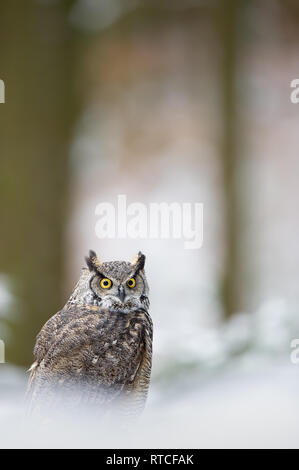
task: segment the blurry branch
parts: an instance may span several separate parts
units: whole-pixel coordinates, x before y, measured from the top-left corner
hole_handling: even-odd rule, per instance
[[[63,249],[68,187],[68,148],[76,110],[73,87],[74,67],[76,57],[74,35],[67,23],[68,9],[72,2],[66,1],[46,3],[29,0],[0,2],[0,40],[1,76],[6,86],[6,103],[0,107],[1,185],[0,203],[1,211],[1,239],[2,245],[0,267],[1,272],[7,273],[12,282],[19,310],[6,320],[11,330],[10,339],[6,341],[7,349],[7,361],[28,366],[31,362],[35,337],[43,323],[61,307],[61,290],[63,278]]]
[[[70,20],[73,26],[84,31],[93,32],[99,32],[112,27],[118,27],[120,22],[128,15],[144,15],[147,19],[154,15],[158,18],[163,17],[163,14],[174,13],[178,13],[188,11],[196,11],[213,7],[217,4],[217,0],[134,0],[100,0],[102,1],[84,2],[75,2],[73,7],[70,12]]]

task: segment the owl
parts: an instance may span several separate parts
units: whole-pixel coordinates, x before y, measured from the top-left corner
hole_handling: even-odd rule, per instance
[[[135,415],[142,411],[146,401],[150,380],[152,357],[152,346],[153,330],[151,317],[148,312],[149,306],[149,288],[144,270],[145,256],[140,251],[132,262],[119,261],[101,262],[95,252],[90,251],[86,261],[87,267],[83,268],[78,282],[64,308],[50,318],[38,334],[34,351],[35,361],[32,365],[28,388],[28,393],[31,411],[42,406],[51,409],[59,403],[65,408],[72,410],[84,405],[92,407],[96,412],[103,413],[113,408],[124,414]]]

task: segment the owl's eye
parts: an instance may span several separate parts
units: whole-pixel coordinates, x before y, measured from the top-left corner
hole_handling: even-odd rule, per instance
[[[100,283],[100,287],[104,289],[108,289],[112,286],[112,282],[111,280],[107,278],[102,278],[104,279],[101,279]]]
[[[127,282],[127,286],[131,288],[134,288],[136,285],[136,280],[133,278],[129,279]]]

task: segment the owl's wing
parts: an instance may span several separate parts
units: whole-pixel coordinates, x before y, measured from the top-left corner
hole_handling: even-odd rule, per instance
[[[126,316],[103,311],[99,312],[97,307],[90,306],[83,311],[74,307],[58,313],[48,321],[38,336],[35,350],[36,360],[31,375],[30,393],[33,403],[38,399],[45,399],[48,407],[55,403],[60,391],[67,395],[76,389],[78,402],[82,404],[102,406],[116,401],[122,395],[126,402],[129,395],[131,404],[133,399],[139,407],[145,400],[149,382],[151,351],[147,332],[151,332],[151,326],[142,312],[132,314]]]
[[[55,341],[55,337],[60,324],[61,324],[61,318],[60,316],[61,312],[58,312],[48,320],[41,330],[37,336],[34,351],[35,362],[31,366],[29,370],[30,371],[30,375],[28,383],[27,394],[30,395],[34,386],[35,381],[37,372],[40,364],[43,359],[47,353],[51,346]]]
[[[140,413],[144,408],[148,393],[150,381],[152,362],[152,350],[153,330],[153,326],[151,318],[147,312],[143,311],[139,313],[138,317],[142,320],[141,323],[135,325],[135,328],[139,329],[142,337],[142,352],[138,366],[138,367],[132,381],[126,385],[126,388],[129,392],[126,397],[122,402],[122,407],[125,414],[135,415]]]

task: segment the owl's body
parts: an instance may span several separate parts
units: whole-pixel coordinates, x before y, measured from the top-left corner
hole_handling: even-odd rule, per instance
[[[87,261],[89,269],[83,268],[81,276],[72,295],[63,309],[51,318],[44,326],[38,336],[34,352],[36,362],[32,365],[29,389],[33,409],[37,404],[51,408],[59,403],[70,408],[82,405],[91,406],[96,410],[101,412],[114,406],[126,414],[137,414],[143,407],[146,400],[150,379],[152,352],[152,322],[148,312],[149,303],[148,296],[148,287],[143,268],[145,257],[140,253],[132,263],[122,262],[101,263],[93,251]]]

